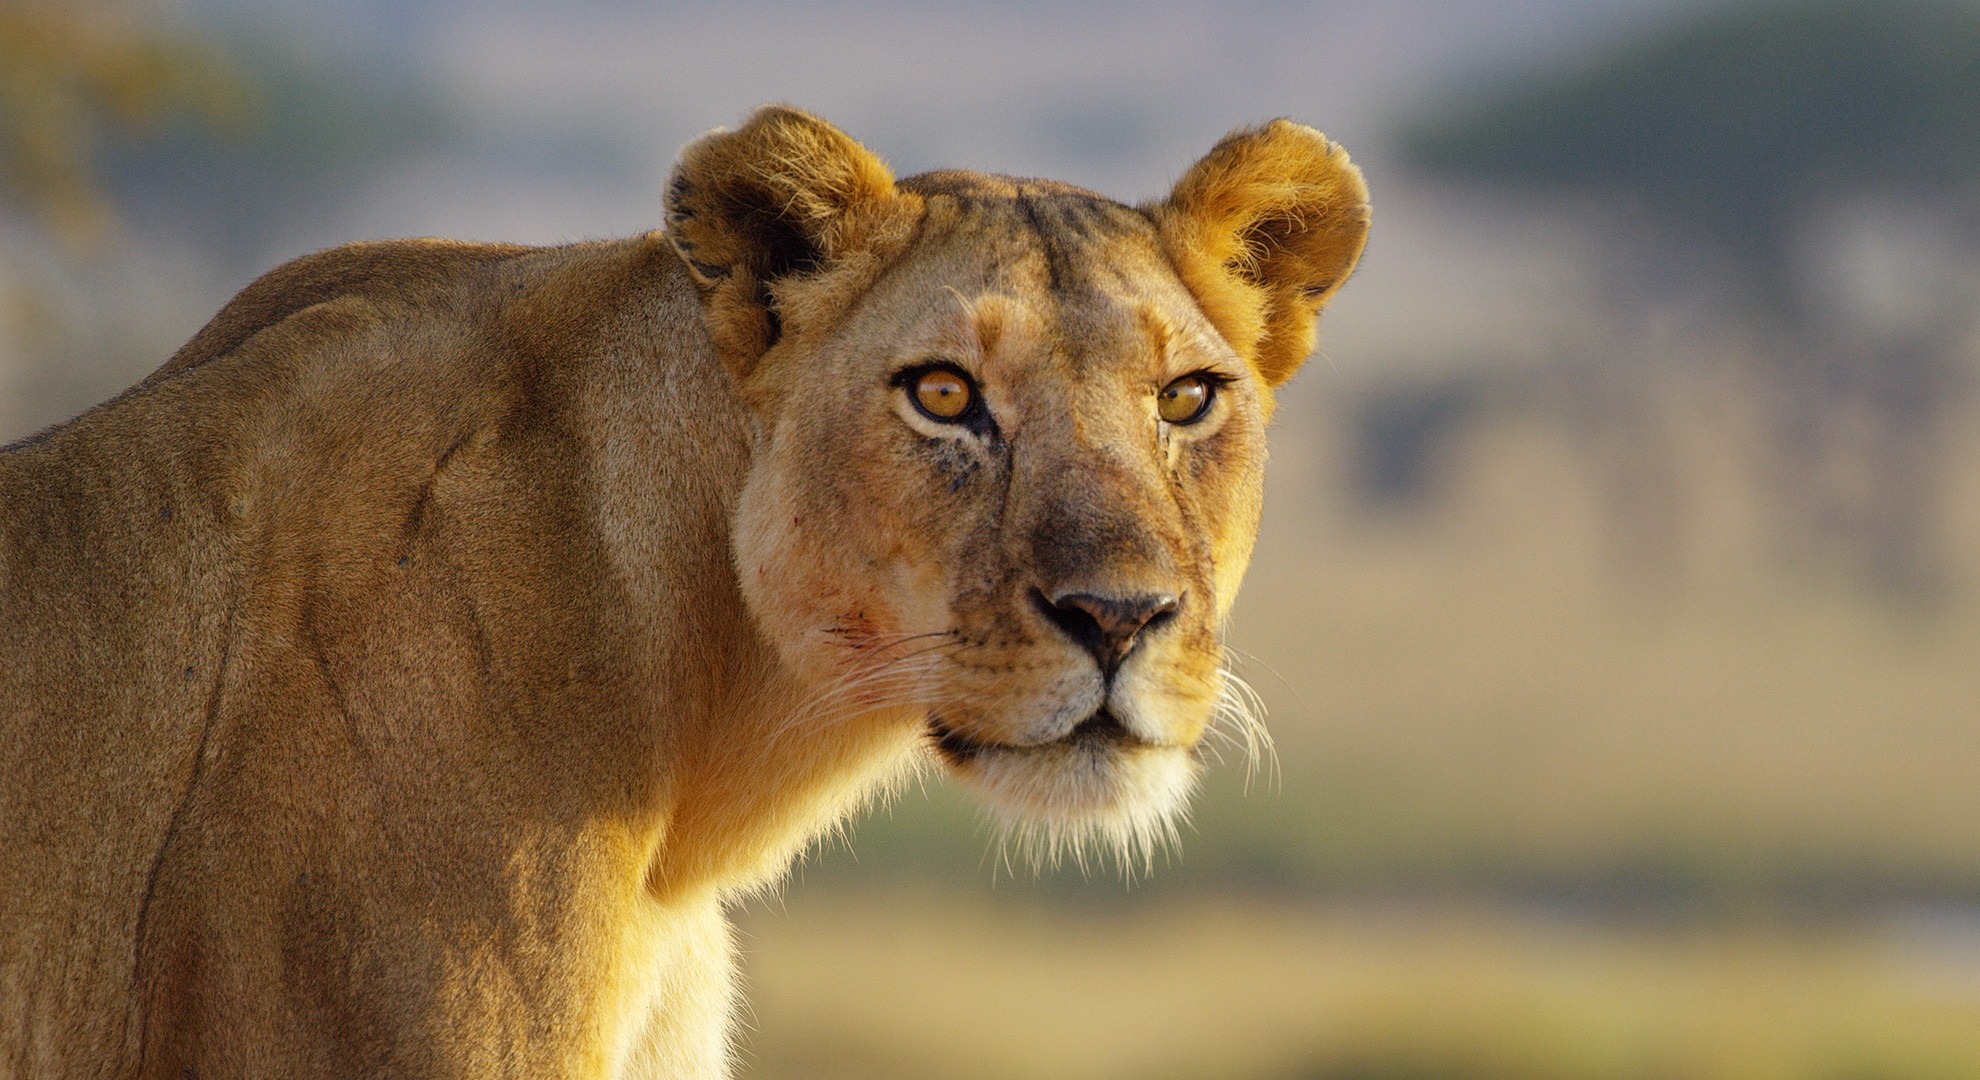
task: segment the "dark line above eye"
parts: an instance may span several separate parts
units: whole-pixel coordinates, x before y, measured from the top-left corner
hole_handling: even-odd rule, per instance
[[[952,361],[933,359],[913,363],[898,370],[889,377],[889,385],[901,387],[909,387],[921,376],[933,371],[946,371],[954,373],[975,387],[975,380],[965,369]]]
[[[1177,377],[1177,379],[1194,377],[1204,380],[1217,389],[1221,389],[1230,385],[1238,380],[1237,376],[1212,368],[1205,368],[1187,372]],[[1173,383],[1175,379],[1169,381]]]

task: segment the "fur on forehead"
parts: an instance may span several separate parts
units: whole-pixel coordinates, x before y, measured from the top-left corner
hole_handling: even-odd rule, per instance
[[[1034,307],[1021,299],[998,292],[988,292],[971,297],[950,288],[954,305],[939,324],[932,346],[950,351],[959,358],[986,358],[1010,351],[1023,351],[1041,338],[1043,330]]]
[[[947,358],[981,366],[981,374],[1011,373],[1009,365],[1044,356],[1068,355],[1054,348],[1053,313],[1040,305],[1051,301],[992,290],[969,297],[954,289],[947,289],[953,303],[928,325],[927,334],[917,343],[928,351],[931,358]],[[1105,336],[1113,348],[1130,347],[1137,361],[1146,363],[1151,373],[1162,370],[1176,352],[1230,353],[1210,327],[1194,325],[1154,297],[1125,295],[1113,306],[1114,329],[1124,336],[1115,341],[1110,330]]]

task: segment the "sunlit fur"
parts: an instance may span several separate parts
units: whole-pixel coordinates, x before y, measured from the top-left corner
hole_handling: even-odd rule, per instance
[[[1109,849],[1134,869],[1172,843],[1201,761],[1226,745],[1253,760],[1269,751],[1254,696],[1228,672],[1220,633],[1254,543],[1271,394],[1305,354],[1319,306],[1353,267],[1368,215],[1358,172],[1316,131],[1283,121],[1233,134],[1157,204],[1132,209],[1065,185],[954,172],[904,179],[823,120],[775,107],[687,148],[668,187],[665,233],[546,249],[425,240],[352,245],[291,262],[247,287],[161,369],[115,401],[0,453],[0,896],[0,1077],[724,1076],[728,1070],[733,954],[723,906],[764,888],[868,799],[935,760],[982,795],[1026,859]],[[934,360],[968,373],[987,412],[960,427],[914,409],[901,375]],[[1160,423],[1155,393],[1191,374],[1219,383],[1201,422]],[[1152,597],[1132,638],[1077,621],[1081,603]]]

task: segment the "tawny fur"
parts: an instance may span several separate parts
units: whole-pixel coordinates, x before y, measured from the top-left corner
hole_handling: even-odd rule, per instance
[[[724,903],[777,877],[797,850],[944,736],[944,762],[998,807],[1055,835],[1153,842],[1180,809],[1212,713],[1231,700],[1218,633],[1253,543],[1270,393],[1305,354],[1318,305],[1350,271],[1367,221],[1358,174],[1318,133],[1284,122],[1233,136],[1186,175],[1173,200],[1138,212],[1058,184],[951,173],[902,181],[836,128],[775,107],[685,150],[668,197],[668,233],[549,249],[412,240],[341,247],[280,267],[247,288],[160,370],[120,397],[0,455],[0,1077],[724,1076],[733,999]],[[1039,611],[1034,593],[1165,589],[1182,599],[1111,676]],[[932,357],[970,373],[995,426],[965,431],[916,413],[899,380]],[[1215,414],[1186,429],[1155,421],[1154,391],[1197,370],[1223,378]]]

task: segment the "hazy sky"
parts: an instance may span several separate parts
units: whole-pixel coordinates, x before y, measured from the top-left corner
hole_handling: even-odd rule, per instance
[[[448,193],[417,209],[437,231],[479,233],[499,226],[509,238],[531,240],[630,230],[653,221],[652,199],[678,146],[704,129],[734,122],[760,101],[784,100],[827,116],[887,156],[902,173],[954,165],[1061,178],[1134,200],[1155,195],[1196,155],[1232,126],[1286,114],[1317,125],[1348,144],[1359,160],[1380,166],[1397,119],[1462,86],[1465,73],[1547,62],[1680,6],[1676,0],[1564,0],[1272,3],[1071,3],[659,4],[604,0],[559,4],[449,0],[192,0],[200,17],[254,22],[359,62],[415,70],[448,96],[491,141],[570,140],[583,133],[624,148],[647,179],[647,191],[591,191],[585,206],[506,208],[515,180],[447,183],[450,161],[414,162],[415,176],[385,180],[384,203],[412,202],[412,189],[431,185]],[[572,161],[567,177],[582,177],[586,164]]]

